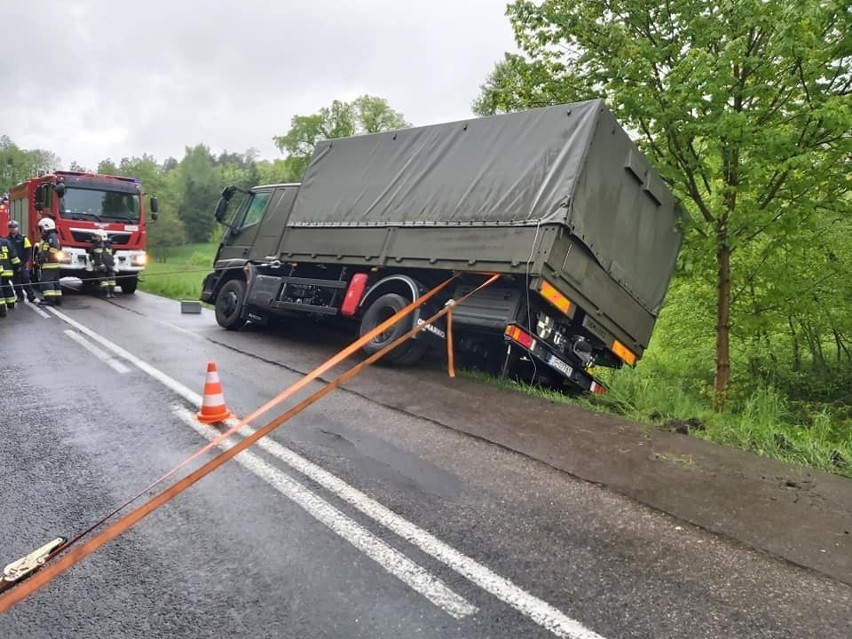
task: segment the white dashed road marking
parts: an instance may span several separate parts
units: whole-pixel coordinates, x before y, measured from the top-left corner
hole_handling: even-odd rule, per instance
[[[131,372],[129,368],[121,362],[113,358],[107,353],[95,345],[78,333],[70,329],[63,331],[67,336],[82,346],[88,351],[119,373],[124,374]]]

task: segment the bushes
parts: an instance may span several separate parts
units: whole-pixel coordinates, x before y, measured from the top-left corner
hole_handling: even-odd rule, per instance
[[[720,413],[713,412],[710,396],[710,381],[690,376],[689,369],[685,366],[678,371],[668,370],[651,357],[640,363],[635,370],[625,369],[608,373],[609,392],[606,396],[588,398],[614,412],[641,422],[667,426],[686,423],[693,425],[688,432],[708,440],[748,450],[759,455],[815,467],[831,472],[852,476],[852,422],[849,405],[843,403],[827,404],[798,402],[788,399],[786,390],[758,382],[750,386],[741,385],[727,411]]]

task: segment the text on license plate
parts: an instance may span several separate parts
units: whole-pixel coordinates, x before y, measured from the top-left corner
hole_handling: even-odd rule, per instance
[[[573,374],[573,369],[567,364],[559,358],[552,354],[548,354],[547,363],[552,367],[561,372],[564,376],[569,377]]]

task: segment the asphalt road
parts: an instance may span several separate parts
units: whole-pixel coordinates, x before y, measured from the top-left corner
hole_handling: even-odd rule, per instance
[[[528,457],[342,388],[280,428],[267,443],[230,462],[0,618],[0,637],[609,637],[852,637],[852,587],[718,537]],[[208,360],[216,360],[228,405],[238,415],[249,414],[345,343],[342,335],[305,322],[275,330],[228,333],[218,328],[209,313],[181,316],[178,303],[140,294],[110,302],[71,293],[58,313],[19,307],[0,323],[0,465],[0,564],[14,560],[57,535],[74,535],[202,446],[216,431],[192,420]],[[441,397],[420,396],[415,376],[367,370],[395,394],[410,396],[423,412]]]

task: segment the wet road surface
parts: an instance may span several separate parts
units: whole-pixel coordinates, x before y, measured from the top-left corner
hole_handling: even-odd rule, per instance
[[[276,431],[270,442],[229,463],[0,618],[0,637],[553,637],[852,637],[852,587],[710,534],[517,453],[342,388]],[[178,303],[142,295],[107,301],[71,294],[58,314],[19,307],[0,323],[3,488],[0,494],[0,562],[11,561],[59,534],[77,533],[200,447],[215,431],[192,421],[208,360],[216,360],[229,407],[239,416],[249,413],[346,343],[336,332],[309,339],[318,329],[306,323],[273,331],[224,332],[209,315],[180,316]],[[367,370],[391,391],[427,407],[434,397],[419,398],[412,377]]]

